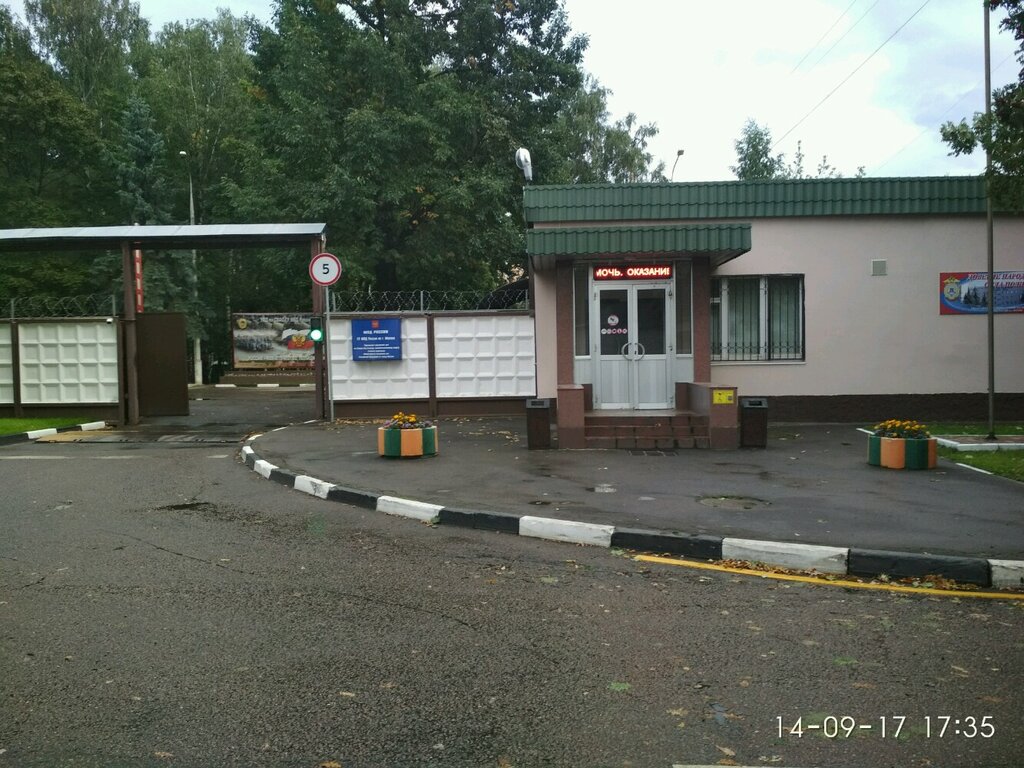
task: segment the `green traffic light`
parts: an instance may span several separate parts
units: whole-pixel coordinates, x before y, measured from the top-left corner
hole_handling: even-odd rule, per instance
[[[307,337],[315,344],[319,344],[324,340],[323,318],[318,316],[311,317],[310,328]]]

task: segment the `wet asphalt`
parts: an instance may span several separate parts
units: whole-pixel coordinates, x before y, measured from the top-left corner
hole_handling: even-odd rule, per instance
[[[690,450],[663,452],[527,450],[523,418],[458,418],[439,421],[439,456],[412,460],[383,459],[376,454],[376,422],[356,420],[331,424],[301,424],[263,434],[252,443],[258,455],[276,465],[344,486],[447,506],[681,532],[870,549],[1024,560],[1024,484],[981,474],[943,459],[932,471],[893,471],[866,464],[866,436],[853,425],[772,426],[766,449]]]
[[[265,480],[239,463],[236,444],[164,441],[168,425],[128,442],[40,443],[0,447],[0,768],[168,766],[527,768],[554,766],[655,767],[725,764],[844,768],[1011,768],[1024,752],[1020,699],[1024,661],[1024,607],[1020,603],[860,591],[641,563],[610,551],[480,531],[431,526],[317,499]],[[271,406],[263,393],[238,398],[250,404],[246,428],[301,404],[301,395]],[[843,736],[823,730],[841,723],[857,727]],[[971,736],[951,724],[973,722]]]

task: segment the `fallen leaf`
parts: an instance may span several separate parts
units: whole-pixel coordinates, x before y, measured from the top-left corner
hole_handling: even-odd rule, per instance
[[[736,755],[735,751],[729,748],[716,745],[716,748],[724,754],[729,757],[733,757]]]
[[[631,684],[622,682],[613,682],[609,684],[609,689],[613,691],[619,692],[623,692],[627,691],[631,689]]]
[[[318,768],[343,768],[339,762],[331,760],[332,761],[326,761],[319,764]]]
[[[961,676],[966,677],[970,675],[969,671],[966,669],[955,665],[951,665],[951,669],[956,673]]]
[[[502,756],[499,757],[497,762],[498,768],[513,768],[513,764],[511,762],[507,757]]]
[[[675,709],[667,710],[666,713],[677,717],[684,717],[688,714],[688,710],[679,708],[680,709]]]
[[[339,691],[339,696],[350,698],[355,698],[356,694],[352,692],[346,691]]]
[[[541,577],[540,580],[542,583],[551,585],[556,584],[560,581],[557,577]]]
[[[173,753],[161,751],[157,751],[153,753],[155,758],[162,759],[169,759],[173,758]]]

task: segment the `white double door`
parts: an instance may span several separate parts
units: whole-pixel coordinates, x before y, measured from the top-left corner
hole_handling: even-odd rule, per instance
[[[670,375],[671,368],[672,284],[646,282],[595,285],[594,299],[596,307],[593,332],[595,340],[594,405],[595,409],[660,409],[674,407],[674,391]]]

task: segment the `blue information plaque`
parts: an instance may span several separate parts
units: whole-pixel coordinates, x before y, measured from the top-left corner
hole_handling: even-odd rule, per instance
[[[401,318],[396,318],[354,319],[351,322],[353,361],[378,361],[401,360]]]

